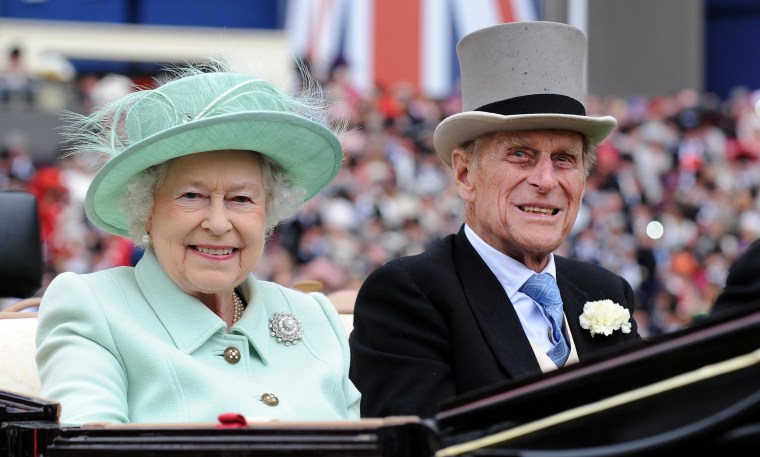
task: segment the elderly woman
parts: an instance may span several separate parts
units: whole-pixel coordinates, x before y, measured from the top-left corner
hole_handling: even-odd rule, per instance
[[[107,154],[107,160],[88,189],[85,206],[88,219],[107,232],[130,237],[146,250],[135,267],[119,267],[88,274],[60,273],[47,288],[40,307],[37,358],[43,397],[60,402],[62,423],[195,422],[216,421],[220,414],[231,412],[287,420],[337,420],[358,418],[359,393],[348,378],[349,352],[345,332],[335,308],[322,293],[307,294],[255,278],[252,273],[276,224],[332,181],[342,162],[341,146],[314,91],[295,97],[285,94],[266,81],[230,71],[229,65],[218,61],[207,68],[184,68],[157,89],[134,92],[88,116],[72,116],[67,132],[74,151]]]

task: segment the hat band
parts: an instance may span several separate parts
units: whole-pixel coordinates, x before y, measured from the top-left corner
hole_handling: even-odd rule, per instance
[[[542,114],[561,114],[586,116],[585,106],[573,98],[564,95],[554,94],[534,94],[515,97],[487,104],[475,109],[475,111],[480,111],[503,115]]]

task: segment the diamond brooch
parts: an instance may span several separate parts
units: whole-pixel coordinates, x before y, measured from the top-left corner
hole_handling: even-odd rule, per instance
[[[301,321],[296,318],[293,314],[283,312],[279,312],[274,314],[270,320],[269,327],[271,331],[270,335],[276,338],[277,342],[283,343],[286,345],[296,344],[302,337],[303,330]]]

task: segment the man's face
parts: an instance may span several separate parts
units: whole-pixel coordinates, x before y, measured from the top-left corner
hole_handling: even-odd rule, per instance
[[[583,162],[583,139],[580,133],[561,130],[537,130],[535,131],[499,132],[487,135],[471,155],[461,149],[455,150],[452,156],[452,166],[459,194],[466,204],[465,221],[489,245],[534,269],[544,268],[547,256],[562,244],[572,229],[584,194],[586,173]]]

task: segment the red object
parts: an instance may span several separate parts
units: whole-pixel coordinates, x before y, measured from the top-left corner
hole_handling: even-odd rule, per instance
[[[41,237],[50,254],[57,250],[55,246],[55,234],[57,227],[58,217],[63,210],[67,203],[68,195],[68,190],[62,180],[60,169],[53,167],[39,168],[27,183],[27,190],[35,196],[37,202],[40,220],[40,225]]]
[[[244,416],[238,413],[223,413],[218,416],[219,425],[218,423],[215,428],[244,428],[248,425],[246,420]]]
[[[420,2],[401,0],[384,0],[375,3],[374,18],[375,22],[374,27],[374,70],[377,84],[390,88],[399,83],[411,83],[416,89],[420,80],[420,41],[421,7]]]

